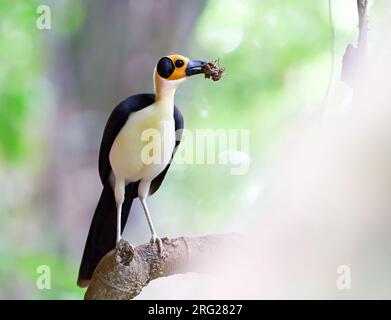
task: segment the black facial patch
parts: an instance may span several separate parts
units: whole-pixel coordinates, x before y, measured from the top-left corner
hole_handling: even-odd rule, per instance
[[[160,76],[164,78],[169,78],[173,72],[174,72],[175,68],[174,64],[171,59],[167,57],[164,57],[160,59],[157,65],[157,71]]]

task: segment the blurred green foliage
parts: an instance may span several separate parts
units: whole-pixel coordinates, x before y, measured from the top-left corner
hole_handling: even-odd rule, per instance
[[[16,3],[12,1],[0,1],[0,28],[1,32],[0,45],[0,158],[13,162],[23,159],[24,153],[29,142],[29,135],[25,134],[25,125],[32,105],[36,100],[38,95],[36,83],[38,77],[41,71],[42,46],[40,44],[40,37],[35,26],[37,5],[35,1],[25,1]]]
[[[0,250],[0,255],[2,263],[0,265],[0,298],[34,299],[82,299],[84,290],[75,286],[75,280],[77,277],[77,269],[73,263],[69,263],[65,257],[58,256],[54,256],[46,252],[29,251],[24,253],[11,251],[7,250]],[[37,284],[37,279],[41,274],[37,268],[42,265],[50,267],[51,280],[49,289],[38,289]]]
[[[0,180],[4,184],[6,171],[18,167],[28,171],[37,169],[32,166],[32,158],[39,156],[45,159],[45,155],[39,155],[42,149],[38,148],[31,132],[35,131],[35,127],[43,127],[43,122],[30,123],[32,119],[36,120],[36,113],[42,115],[47,109],[47,102],[51,92],[42,93],[42,80],[44,76],[46,52],[43,43],[43,31],[37,29],[36,25],[38,1],[32,0],[24,1],[0,1],[0,150]],[[0,298],[49,299],[81,299],[84,291],[75,286],[75,280],[77,276],[77,269],[74,264],[67,261],[66,257],[49,251],[23,250],[5,238],[12,232],[12,219],[15,212],[7,207],[2,194],[0,198]],[[54,273],[52,277],[52,290],[38,290],[36,286],[36,280],[39,275],[36,271],[38,266],[43,264],[49,266]],[[76,30],[83,16],[76,11],[69,10],[66,24],[72,31]],[[77,1],[73,7],[80,7]],[[42,122],[46,118],[37,118]],[[23,193],[17,196],[24,197]]]
[[[289,1],[268,0],[258,1],[213,0],[208,2],[204,11],[200,17],[195,32],[195,37],[200,45],[192,53],[192,57],[209,57],[213,59],[220,58],[220,64],[226,68],[226,73],[219,82],[213,83],[200,78],[191,80],[190,90],[182,96],[192,96],[190,104],[186,98],[182,100],[178,99],[178,104],[185,113],[186,127],[191,129],[202,128],[242,128],[250,130],[250,155],[251,161],[248,174],[240,176],[231,176],[229,169],[234,166],[208,165],[187,166],[185,170],[170,175],[170,180],[165,183],[172,185],[168,199],[175,199],[170,211],[175,213],[178,206],[186,208],[186,222],[191,221],[194,232],[215,232],[222,228],[222,223],[239,210],[245,210],[250,198],[262,188],[262,182],[254,179],[262,162],[263,150],[278,137],[279,124],[289,117],[305,99],[299,92],[289,92],[289,100],[285,100],[286,75],[289,70],[303,66],[327,54],[330,47],[330,28],[328,18],[327,1],[309,1],[305,0]],[[308,71],[308,84],[305,93],[311,92],[313,98],[323,94],[325,87],[329,69],[326,70],[313,66],[312,76]],[[177,221],[184,212],[179,212]],[[186,188],[183,188],[184,180],[186,178]],[[318,83],[313,79],[322,79]]]
[[[168,222],[160,230],[161,234],[172,234],[171,222],[175,222],[175,230],[189,230],[195,233],[219,232],[227,217],[239,210],[245,211],[247,202],[262,184],[257,173],[262,164],[263,150],[278,137],[279,125],[300,107],[309,91],[315,99],[323,94],[329,69],[323,67],[327,65],[330,31],[328,16],[327,1],[289,0],[209,0],[197,23],[193,37],[196,41],[187,54],[193,58],[220,58],[220,63],[227,69],[223,79],[216,83],[195,77],[178,92],[176,99],[177,103],[185,115],[186,128],[193,130],[197,128],[244,128],[250,130],[250,172],[242,177],[229,175],[229,166],[205,165],[173,166],[158,197],[151,198],[151,204],[157,211],[163,200]],[[20,1],[0,1],[0,178],[3,163],[16,164],[29,171],[28,154],[38,153],[43,150],[29,147],[32,143],[27,124],[34,116],[34,112],[47,108],[52,92],[41,92],[41,78],[49,74],[46,51],[51,50],[50,44],[42,42],[45,31],[38,31],[35,25],[37,16],[37,0]],[[75,283],[78,265],[60,253],[53,254],[50,250],[21,250],[18,245],[3,240],[0,234],[0,297],[43,298],[50,299],[81,298],[84,291],[76,288]],[[80,33],[87,14],[85,1],[53,1],[52,32],[61,38],[76,37]],[[52,272],[52,290],[37,290],[35,284],[37,276],[36,269],[41,264],[50,265]],[[12,217],[0,201],[0,233]],[[350,34],[339,29],[339,37],[345,44]],[[106,28],[111,27],[109,21],[102,24]],[[304,83],[305,90],[295,82]],[[287,80],[289,72],[294,79]]]

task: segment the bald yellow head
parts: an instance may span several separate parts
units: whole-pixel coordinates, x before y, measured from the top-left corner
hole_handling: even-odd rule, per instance
[[[206,64],[206,62],[200,61],[193,61],[182,55],[175,54],[173,55],[169,55],[160,59],[156,67],[157,74],[162,78],[168,80],[178,80],[192,75],[197,74],[203,73],[202,66]]]

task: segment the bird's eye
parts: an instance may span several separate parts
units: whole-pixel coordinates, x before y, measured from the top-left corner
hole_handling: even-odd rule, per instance
[[[178,60],[175,62],[175,66],[178,68],[182,67],[184,64],[183,60]]]

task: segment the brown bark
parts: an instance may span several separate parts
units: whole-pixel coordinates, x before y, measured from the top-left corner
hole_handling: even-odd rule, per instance
[[[213,265],[213,259],[218,257],[222,250],[235,244],[240,237],[235,234],[224,234],[220,235],[210,235],[198,237],[181,237],[173,239],[162,238],[165,250],[165,254],[160,254],[156,246],[149,243],[135,247],[122,239],[118,246],[107,254],[98,265],[95,271],[85,295],[85,300],[102,299],[130,300],[137,296],[141,291],[150,281],[158,278],[181,273],[193,272],[204,273],[210,271],[206,266],[205,261],[209,261],[207,265]]]

